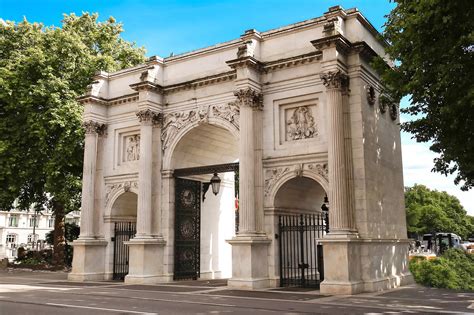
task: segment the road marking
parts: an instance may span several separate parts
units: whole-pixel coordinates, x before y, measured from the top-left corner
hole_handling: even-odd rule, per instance
[[[115,312],[119,312],[123,313],[123,312],[136,314],[149,315],[158,315],[158,313],[141,312],[137,311],[128,310],[120,309],[113,309],[96,307],[92,307],[75,305],[65,304],[49,303],[45,303],[45,305],[56,306],[73,308],[88,309],[99,310]]]

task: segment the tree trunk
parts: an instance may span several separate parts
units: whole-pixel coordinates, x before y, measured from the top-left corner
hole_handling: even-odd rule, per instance
[[[53,201],[53,213],[55,218],[54,225],[54,231],[53,254],[53,264],[56,270],[63,269],[65,265],[65,217],[64,206],[61,202]]]

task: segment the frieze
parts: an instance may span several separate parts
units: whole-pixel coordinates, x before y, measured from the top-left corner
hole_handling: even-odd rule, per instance
[[[317,132],[315,121],[312,115],[311,110],[308,106],[300,106],[295,109],[287,122],[287,129],[288,137],[292,140],[299,140],[304,139],[311,138],[315,137],[318,133]]]
[[[240,110],[238,106],[237,106],[235,102],[231,102],[229,103],[224,105],[212,106],[212,113],[214,117],[219,117],[228,121],[232,124],[238,129],[239,129],[239,124]]]
[[[304,172],[307,171],[315,173],[322,177],[328,182],[328,167],[326,163],[300,163],[290,166],[274,167],[265,171],[265,185],[264,192],[265,196],[269,196],[273,188],[278,181],[285,175],[293,171],[296,177],[302,177]]]
[[[266,171],[265,186],[264,192],[267,197],[270,193],[275,183],[284,175],[291,171],[289,167],[277,167]]]
[[[306,165],[307,169],[311,171],[315,171],[316,173],[320,175],[327,181],[328,181],[328,167],[326,163],[323,164],[319,163],[311,163]]]
[[[185,125],[199,121],[207,121],[209,115],[208,110],[204,109],[199,110],[192,110],[185,112],[181,112],[166,114],[163,119],[163,124],[161,136],[162,144],[162,149],[165,150],[178,133]]]
[[[130,192],[132,188],[136,189],[137,191],[138,187],[138,182],[136,181],[125,181],[125,182],[110,184],[106,186],[105,204],[108,205],[112,196],[116,193],[120,191],[126,192]]]
[[[180,130],[186,125],[197,122],[200,123],[204,123],[208,122],[210,117],[217,117],[226,120],[238,129],[239,129],[239,122],[240,112],[239,105],[238,107],[234,101],[223,105],[215,105],[197,110],[193,110],[182,112],[172,113],[164,115],[161,137],[163,150],[167,149]]]

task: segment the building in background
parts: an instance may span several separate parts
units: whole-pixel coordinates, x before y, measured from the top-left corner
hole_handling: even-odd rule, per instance
[[[46,209],[39,212],[35,215],[34,209],[26,210],[19,210],[15,209],[10,211],[0,211],[0,259],[7,258],[12,261],[17,255],[18,248],[23,247],[26,249],[36,249],[41,250],[50,246],[45,242],[47,233],[54,229],[54,217],[52,211]],[[75,211],[66,215],[66,222],[79,225],[79,221],[80,215],[79,211]]]

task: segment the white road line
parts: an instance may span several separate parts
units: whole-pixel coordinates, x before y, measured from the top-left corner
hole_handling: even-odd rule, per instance
[[[72,308],[89,309],[96,310],[100,310],[114,312],[119,312],[123,313],[123,312],[136,314],[149,315],[158,315],[158,313],[141,312],[137,311],[118,309],[113,309],[96,307],[92,307],[75,305],[64,304],[50,303],[45,303],[45,305],[56,306]]]

